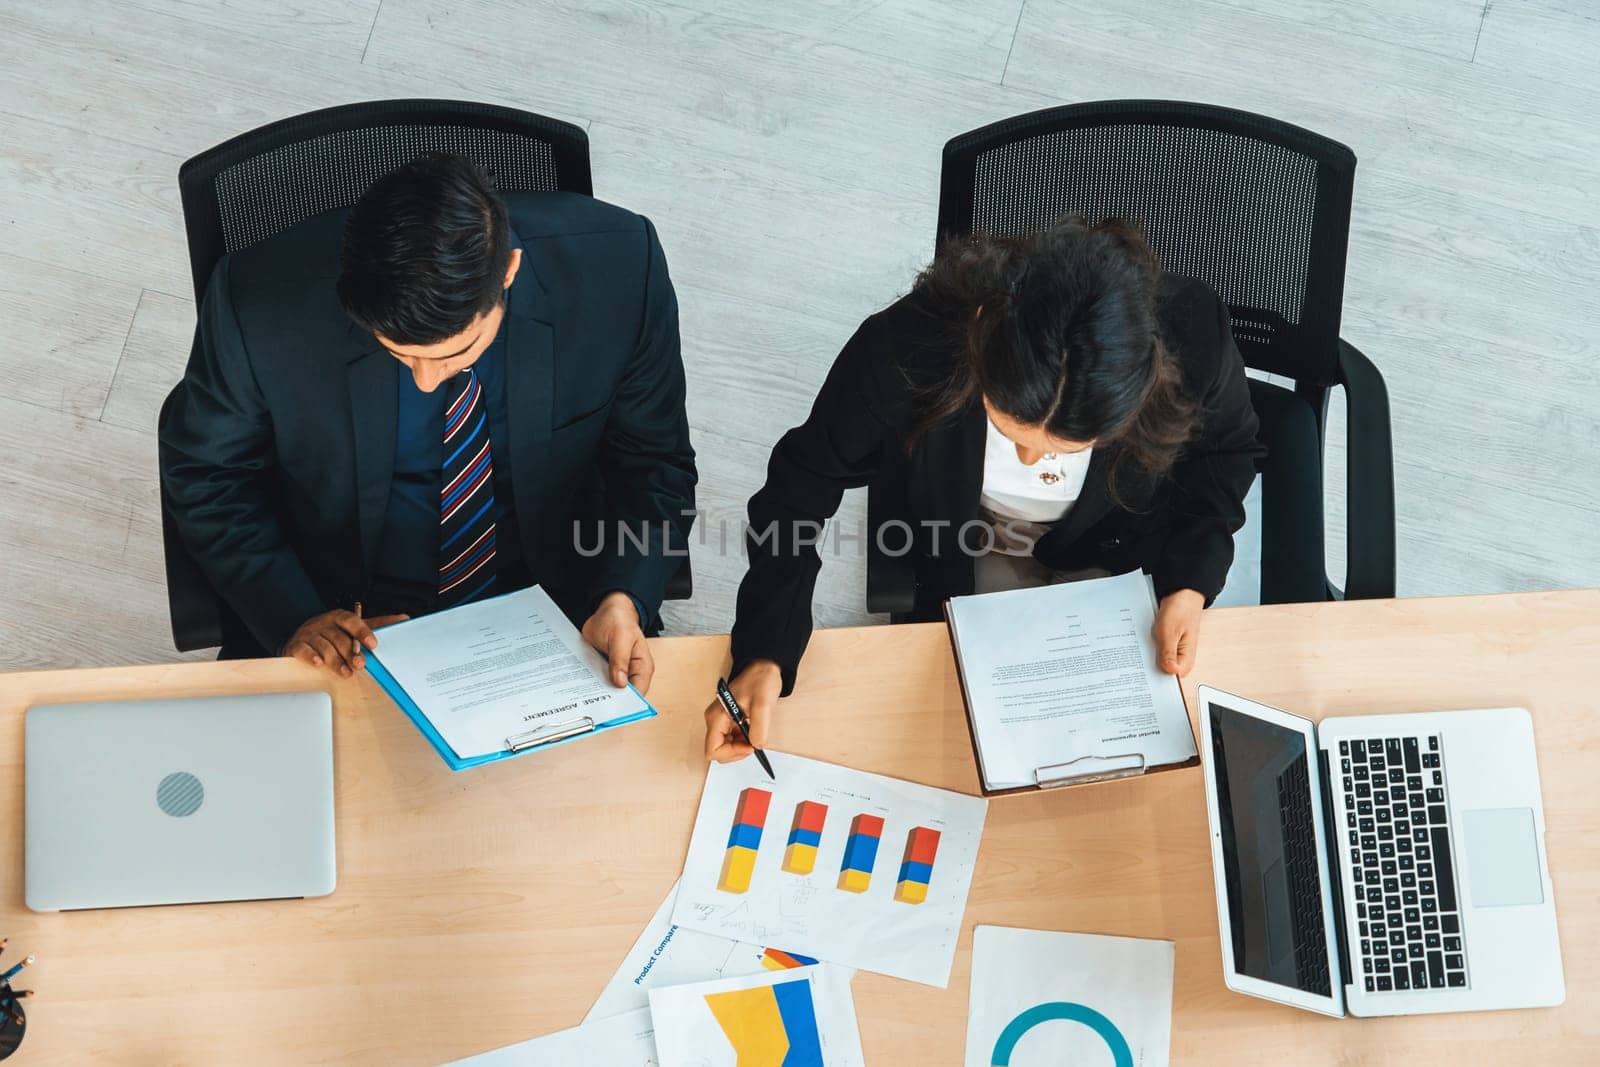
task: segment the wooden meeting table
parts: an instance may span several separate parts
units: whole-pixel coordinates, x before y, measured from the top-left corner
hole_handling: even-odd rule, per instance
[[[438,1063],[578,1024],[681,870],[704,774],[702,711],[728,658],[726,636],[656,639],[655,720],[547,751],[454,774],[368,677],[335,682],[289,659],[0,674],[0,934],[39,960],[27,973],[29,1032],[13,1063],[28,1064]],[[1232,994],[1223,984],[1201,774],[1197,767],[992,801],[950,985],[944,991],[863,972],[853,982],[867,1062],[889,1066],[962,1063],[972,929],[978,923],[1171,939],[1177,946],[1171,1053],[1173,1063],[1385,1063],[1409,1049],[1428,1063],[1600,1063],[1600,694],[1600,590],[1232,609],[1208,612],[1198,664],[1184,688],[1203,682],[1308,716],[1525,705],[1534,715],[1568,996],[1556,1010],[1340,1021]],[[34,703],[322,688],[334,695],[339,881],[335,894],[319,899],[36,915],[23,906],[23,710]],[[815,635],[794,696],[781,703],[770,747],[954,790],[977,792],[973,754],[943,625],[826,630]]]

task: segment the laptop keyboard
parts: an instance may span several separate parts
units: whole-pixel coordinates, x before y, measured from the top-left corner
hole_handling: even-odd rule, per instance
[[[1467,987],[1467,981],[1439,735],[1339,741],[1339,761],[1349,842],[1349,869],[1353,881],[1361,972],[1367,993]]]

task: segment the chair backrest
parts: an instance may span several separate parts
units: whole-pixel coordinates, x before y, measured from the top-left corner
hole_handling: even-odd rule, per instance
[[[565,191],[593,195],[587,135],[579,126],[510,108],[468,102],[420,99],[371,101],[321,110],[275,122],[238,136],[190,159],[180,168],[179,179],[196,300],[201,298],[219,258],[279,233],[324,211],[353,205],[375,179],[431,150],[457,152],[485,167],[501,191]]]
[[[453,151],[471,158],[488,171],[501,191],[564,191],[592,195],[588,142],[585,130],[572,124],[498,106],[443,100],[386,100],[340,106],[282,120],[240,135],[186,161],[178,173],[196,301],[202,300],[211,275],[221,257],[275,235],[322,212],[352,205],[375,179],[429,150]],[[243,631],[242,625],[210,587],[177,530],[170,499],[162,487],[163,527],[169,602],[175,645],[181,651],[212,647]],[[172,399],[169,394],[159,421],[164,422]]]
[[[1355,156],[1347,147],[1299,127],[1246,112],[1185,102],[1109,101],[1063,106],[1011,118],[956,137],[944,149],[939,212],[939,238],[981,231],[999,234],[1030,233],[1068,214],[1095,221],[1115,215],[1141,221],[1165,269],[1209,282],[1231,309],[1233,330],[1247,365],[1319,387],[1335,382]]]

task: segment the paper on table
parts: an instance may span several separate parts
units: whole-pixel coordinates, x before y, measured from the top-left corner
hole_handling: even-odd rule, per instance
[[[606,678],[606,664],[539,586],[515,592],[383,628],[375,657],[421,709],[457,756],[464,759],[505,750],[509,738],[585,716],[599,725],[649,707],[633,687],[617,688]]]
[[[1119,576],[951,599],[949,612],[984,782],[990,790],[1038,785],[1040,768],[1061,768],[1083,757],[1142,756],[1145,768],[1185,762],[1197,755],[1193,733],[1177,679],[1159,670],[1152,634],[1156,605],[1151,579],[1139,571]]]
[[[576,1027],[452,1062],[445,1067],[619,1067],[655,1067],[658,1062],[651,1015],[647,1008],[592,1022]]]
[[[648,1006],[648,991],[653,988],[799,967],[817,962],[814,958],[677,927],[671,919],[680,883],[675,883],[587,1015],[586,1021]],[[852,970],[846,970],[847,979],[854,976]]]
[[[673,924],[671,917],[679,886],[676,882],[589,1012],[586,1021],[648,1006],[650,988],[763,972],[766,967],[762,962],[763,948],[751,944],[683,929]]]
[[[1168,941],[983,926],[975,929],[965,1066],[973,1067],[1007,1064],[1011,1067],[1056,1067],[1060,1064],[1133,1064],[1142,1067],[1165,1067],[1169,1057],[1175,945]]]
[[[843,971],[824,964],[793,970],[654,989],[648,994],[661,1067],[738,1067],[742,1065],[783,1063],[784,1067],[864,1067],[857,1019],[849,982]]]
[[[754,759],[710,765],[673,914],[679,927],[795,951],[831,963],[875,971],[943,988],[948,981],[987,809],[986,800],[768,750],[777,779],[770,781]]]

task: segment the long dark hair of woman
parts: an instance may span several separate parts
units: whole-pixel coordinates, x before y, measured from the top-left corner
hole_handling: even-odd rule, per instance
[[[1006,237],[981,234],[947,240],[915,283],[915,291],[948,315],[959,332],[960,353],[947,379],[922,386],[922,410],[905,445],[908,454],[927,431],[964,411],[981,396],[1005,415],[1064,440],[1118,446],[1118,463],[1129,459],[1150,476],[1167,474],[1193,432],[1197,419],[1195,402],[1184,392],[1179,368],[1162,341],[1155,305],[1161,268],[1137,225],[1117,218],[1091,225],[1073,216],[1034,234]],[[1111,492],[1116,498],[1116,468],[1112,469]]]

